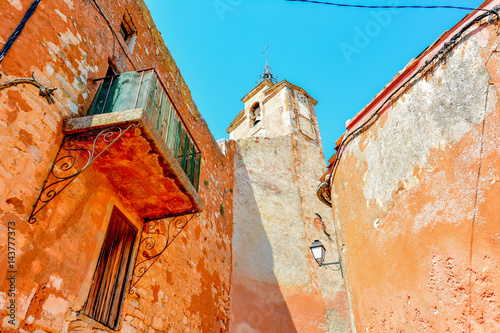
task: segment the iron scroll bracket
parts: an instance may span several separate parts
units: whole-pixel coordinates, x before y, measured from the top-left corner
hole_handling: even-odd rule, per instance
[[[129,290],[129,294],[134,294],[134,288],[142,277],[143,277],[172,243],[191,220],[195,217],[199,217],[200,213],[194,213],[196,214],[185,215],[168,218],[167,219],[153,220],[149,221],[144,224],[141,239],[139,245],[138,253],[132,275],[132,281]]]
[[[44,181],[42,189],[34,205],[27,223],[34,224],[37,220],[36,215],[45,207],[71,183],[74,179],[86,169],[110,147],[116,142],[130,129],[139,126],[138,121],[124,126],[116,126],[108,127],[99,131],[92,131],[80,133],[69,134],[64,137],[46,180]]]

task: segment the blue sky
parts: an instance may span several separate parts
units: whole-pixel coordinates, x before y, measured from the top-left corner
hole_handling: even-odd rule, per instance
[[[243,106],[240,99],[255,86],[266,60],[261,53],[269,43],[268,58],[269,64],[279,80],[285,79],[303,88],[319,102],[316,108],[326,159],[334,153],[334,142],[345,132],[345,121],[351,118],[360,110],[412,59],[469,12],[461,10],[429,9],[408,9],[394,10],[339,8],[324,5],[290,2],[283,0],[145,0],[164,39],[193,95],[195,101],[216,139],[229,138],[225,130]],[[483,1],[465,0],[358,0],[337,0],[341,3],[380,5],[448,5],[478,7]]]

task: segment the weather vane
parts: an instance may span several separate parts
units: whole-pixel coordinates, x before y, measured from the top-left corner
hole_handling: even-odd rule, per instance
[[[270,44],[268,44],[265,48],[264,52],[261,54],[264,55],[266,60],[266,64],[264,68],[263,69],[263,74],[260,75],[260,81],[267,80],[265,79],[269,80],[274,83],[277,83],[277,76],[273,74],[271,68],[268,64],[267,53],[268,47],[269,49]]]

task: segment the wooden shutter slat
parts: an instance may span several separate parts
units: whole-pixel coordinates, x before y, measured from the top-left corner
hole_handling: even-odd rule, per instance
[[[111,328],[116,328],[118,325],[119,314],[123,304],[123,300],[125,293],[126,281],[131,261],[131,257],[134,241],[136,236],[136,232],[126,220],[115,210],[112,214],[108,228],[98,261],[93,281],[87,302],[84,308],[84,313],[105,325]]]

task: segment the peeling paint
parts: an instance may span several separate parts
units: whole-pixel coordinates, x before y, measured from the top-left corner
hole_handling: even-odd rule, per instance
[[[415,186],[418,178],[412,177],[416,170],[427,164],[431,148],[444,150],[480,123],[485,116],[484,108],[490,76],[478,51],[480,46],[477,42],[471,41],[455,49],[453,54],[464,53],[463,57],[449,57],[445,65],[434,70],[431,80],[419,80],[412,88],[412,93],[405,95],[405,101],[399,101],[390,111],[390,115],[383,125],[374,135],[367,138],[363,152],[361,152],[360,142],[361,138],[357,138],[349,147],[348,153],[370,161],[366,170],[364,192],[367,200],[381,200],[382,206],[390,199],[402,180],[407,190]],[[492,112],[496,105],[490,103],[485,115]],[[463,82],[467,82],[467,94],[462,93]]]
[[[500,259],[499,226],[500,188],[497,181],[500,170],[500,104],[498,98],[500,84],[498,44],[497,26],[489,24],[470,31],[439,64],[432,65],[398,94],[384,113],[349,143],[341,161],[332,185],[332,201],[335,219],[340,233],[346,269],[345,276],[353,325],[357,332],[495,332],[500,330],[500,312],[498,296],[500,289],[498,271]]]
[[[244,114],[258,102],[263,113],[261,121],[253,127],[247,117],[241,122],[241,113],[230,127],[230,137],[236,139],[237,153],[235,159],[233,255],[231,297],[231,332],[350,332],[346,296],[340,275],[319,268],[310,253],[309,247],[315,239],[320,239],[328,250],[329,260],[336,261],[338,257],[334,239],[328,237],[314,225],[316,213],[321,215],[329,231],[334,232],[328,208],[318,201],[314,191],[323,168],[324,159],[313,103],[306,100],[305,93],[294,93],[303,89],[285,81],[281,84],[259,83],[243,100],[245,104]],[[310,124],[304,132],[304,123],[299,127],[299,113],[306,114],[309,118],[301,117]],[[303,101],[296,101],[301,95]],[[286,111],[286,105],[292,106]]]
[[[21,1],[19,0],[7,0],[16,10],[21,11],[22,11],[23,7]]]
[[[143,229],[143,222],[138,216],[137,208],[119,193],[110,181],[111,174],[100,171],[94,164],[79,175],[72,183],[41,211],[38,222],[32,226],[26,222],[54,160],[63,137],[62,129],[64,120],[85,115],[99,86],[92,80],[105,76],[110,63],[120,72],[153,67],[157,69],[186,125],[202,152],[201,182],[211,176],[215,185],[208,189],[201,188],[199,193],[206,203],[204,211],[188,225],[147,274],[140,280],[134,293],[126,295],[118,331],[126,332],[163,330],[173,331],[227,332],[229,328],[229,294],[231,279],[232,196],[224,195],[224,189],[234,188],[232,171],[234,148],[229,142],[223,155],[191,98],[190,92],[153,22],[149,12],[143,1],[125,0],[98,3],[117,36],[111,32],[107,22],[90,2],[69,0],[43,0],[0,66],[4,73],[1,81],[33,75],[44,85],[55,88],[55,105],[48,105],[39,95],[38,89],[28,85],[18,86],[0,91],[0,190],[0,219],[5,227],[9,221],[16,221],[16,232],[18,273],[17,316],[15,326],[9,325],[5,307],[0,306],[2,328],[23,332],[70,332],[81,331],[104,332],[106,328],[84,315],[83,307],[87,299],[112,209],[116,206],[124,213],[137,230]],[[129,14],[139,32],[134,54],[124,53],[118,28],[125,13]],[[0,16],[21,20],[24,14],[21,1],[11,0],[0,8]],[[0,24],[0,36],[10,36],[12,26]],[[158,57],[144,53],[143,45],[159,49]],[[130,179],[138,176],[142,170],[130,171]],[[122,154],[132,153],[125,147],[120,149]],[[0,290],[4,290],[6,279],[2,279]],[[223,216],[219,215],[221,204],[225,208]],[[200,227],[196,242],[194,228]],[[117,158],[110,166],[124,162]],[[159,286],[153,292],[147,285]],[[108,149],[109,159],[115,156]]]

